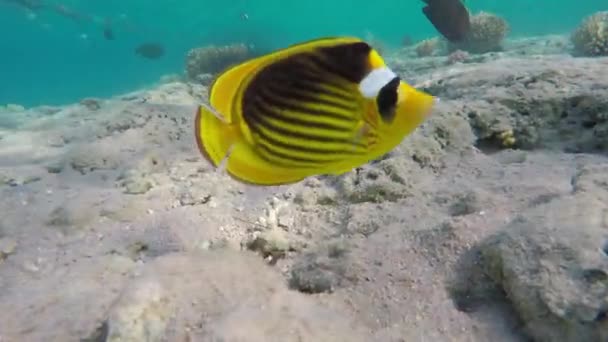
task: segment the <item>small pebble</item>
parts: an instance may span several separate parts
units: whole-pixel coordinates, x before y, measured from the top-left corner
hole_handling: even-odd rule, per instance
[[[4,259],[8,256],[14,253],[15,250],[17,246],[17,241],[11,238],[6,237],[4,238],[0,238],[0,260]]]

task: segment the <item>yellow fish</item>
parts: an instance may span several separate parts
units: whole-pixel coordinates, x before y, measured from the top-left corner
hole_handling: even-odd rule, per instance
[[[390,151],[423,122],[433,107],[434,97],[417,90],[405,83],[387,66],[378,52],[363,40],[352,37],[331,37],[313,40],[291,46],[229,68],[215,79],[209,91],[210,106],[202,105],[198,107],[195,124],[195,134],[198,146],[204,157],[217,168],[225,168],[229,175],[242,182],[258,185],[280,185],[298,182],[310,176],[328,174],[339,175],[380,157]]]

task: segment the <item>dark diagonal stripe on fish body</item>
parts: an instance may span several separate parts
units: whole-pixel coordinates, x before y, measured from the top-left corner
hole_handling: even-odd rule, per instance
[[[309,125],[321,125],[327,128],[340,130],[349,129],[356,125],[356,121],[353,117],[352,112],[342,110],[335,107],[324,106],[319,104],[312,104],[293,101],[277,96],[271,91],[264,89],[260,89],[259,96],[253,100],[260,107],[262,112],[276,115],[281,117],[285,120],[296,122],[304,126]]]
[[[341,155],[360,154],[366,152],[366,146],[359,141],[353,140],[352,134],[345,134],[343,137],[335,136],[336,132],[332,132],[334,136],[323,135],[313,136],[310,131],[304,132],[299,131],[300,126],[287,126],[280,122],[275,121],[268,116],[261,116],[256,112],[258,123],[252,129],[254,144],[275,147],[281,150],[285,154],[293,154],[295,159],[304,159],[327,162],[327,155]],[[269,148],[270,153],[277,149]]]
[[[276,83],[272,84],[268,84],[264,87],[281,97],[299,103],[316,103],[320,105],[332,107],[336,108],[335,112],[346,112],[350,118],[357,109],[358,103],[356,98],[352,97],[352,98],[343,97],[326,92],[322,87],[317,87],[318,91],[305,84],[294,82],[292,84],[286,85]],[[245,97],[243,103],[243,107],[246,107],[249,97]],[[257,96],[253,91],[246,95]],[[261,90],[256,89],[256,93]]]
[[[357,107],[358,93],[356,86],[370,72],[369,55],[371,48],[367,43],[353,43],[330,47],[320,48],[309,52],[291,56],[263,68],[251,81],[247,88],[243,97],[242,107],[244,117],[248,116],[251,99],[256,97],[261,88],[268,87],[279,96],[301,103],[320,103],[327,106],[334,106],[349,111],[355,111]]]
[[[365,152],[359,145],[358,149],[352,145],[349,150],[332,151],[326,150],[321,150],[316,153],[308,153],[294,149],[291,145],[287,145],[282,143],[276,143],[270,139],[259,139],[256,145],[256,150],[262,158],[272,163],[278,164],[285,167],[318,167],[333,162],[342,160],[349,155],[357,154],[361,154]],[[309,148],[307,150],[313,150]]]
[[[320,49],[292,56],[263,68],[249,83],[243,95],[241,105],[243,117],[251,131],[256,149],[262,158],[279,165],[297,167],[318,167],[324,164],[340,160],[349,155],[366,153],[367,145],[354,138],[355,130],[361,118],[361,95],[357,88],[359,82],[370,72],[369,59],[370,47],[364,42]]]
[[[328,71],[321,68],[314,62],[315,55],[311,54],[305,54],[292,57],[294,67],[289,70],[292,72],[291,78],[321,85],[330,93],[337,97],[350,98],[353,96],[353,91],[356,89],[357,85],[347,80],[342,78],[337,74],[334,75],[328,74]]]
[[[276,107],[268,106],[260,97],[253,106],[257,111],[257,120],[266,118],[271,119],[283,127],[293,127],[294,130],[301,131],[306,131],[310,132],[315,131],[320,131],[320,134],[328,136],[335,135],[345,135],[350,133],[357,124],[335,120],[315,120],[315,117],[310,115],[303,115],[298,112],[294,112],[287,109],[280,109]]]
[[[340,131],[333,129],[327,130],[317,129],[288,122],[277,123],[277,120],[271,120],[273,113],[267,113],[265,108],[257,102],[251,102],[248,107],[248,112],[244,119],[252,133],[256,133],[264,126],[274,131],[279,135],[283,135],[289,138],[295,138],[308,141],[329,142],[340,142],[346,139],[346,136],[342,137],[339,136]]]
[[[304,159],[298,158],[291,155],[278,152],[271,150],[267,145],[262,143],[258,145],[257,152],[261,158],[274,165],[286,168],[319,168],[322,164],[321,162],[317,162],[311,161]]]
[[[266,89],[271,90],[278,97],[282,97],[291,101],[302,103],[316,103],[320,101],[324,102],[329,106],[334,106],[350,112],[357,109],[358,89],[346,89],[348,88],[339,89],[324,83],[321,79],[311,80],[295,75],[290,75],[284,74],[282,79],[278,77],[271,81],[262,80],[254,85],[255,89],[249,91],[247,95],[254,95],[262,89]]]
[[[318,52],[317,58],[313,58],[314,62],[318,63],[318,66],[330,73],[338,74],[349,81],[357,84],[360,83],[371,70],[371,66],[369,62],[369,55],[372,50],[371,46],[364,42],[357,42],[355,43],[345,44],[328,47],[323,47],[314,51]]]
[[[346,130],[326,129],[303,126],[289,122],[283,122],[276,120],[270,115],[263,111],[259,104],[255,103],[251,108],[252,111],[248,117],[247,125],[248,124],[252,132],[257,133],[263,128],[273,132],[276,136],[282,136],[286,140],[294,139],[300,141],[304,144],[320,143],[348,143],[352,136],[352,129]]]
[[[321,143],[317,142],[314,144],[305,141],[294,139],[284,139],[285,136],[276,135],[275,132],[266,127],[262,127],[257,133],[261,139],[259,140],[270,145],[279,147],[285,149],[287,152],[292,151],[296,153],[300,152],[308,154],[315,154],[314,160],[326,160],[320,156],[326,156],[332,154],[355,154],[362,153],[363,149],[363,146],[354,142],[336,143],[329,143],[325,142]]]
[[[298,73],[293,75],[293,79],[297,81],[289,81],[288,85],[299,86],[304,89],[316,89],[320,88],[323,89],[323,93],[338,99],[352,101],[355,95],[358,90],[356,85],[347,83],[336,77],[333,79],[329,77],[321,75],[317,72],[312,70],[302,70]]]
[[[304,145],[295,145],[275,139],[271,134],[266,135],[265,129],[260,131],[260,139],[257,140],[257,147],[263,147],[270,159],[280,159],[284,162],[288,160],[293,162],[321,164],[338,161],[349,155],[360,154],[362,149],[356,149],[352,146],[345,146],[348,148],[330,149],[326,147],[316,148]]]
[[[345,102],[351,104],[356,94],[354,91],[358,90],[354,87],[348,88],[348,84],[344,81],[340,83],[337,76],[327,75],[320,74],[312,70],[308,73],[304,70],[293,65],[285,65],[287,64],[274,67],[263,74],[258,75],[255,80],[249,87],[256,89],[259,87],[270,86],[281,89],[290,91],[289,97],[297,97],[299,93],[305,93],[313,95],[312,98],[316,100],[319,94],[325,94],[332,97],[336,103]],[[298,99],[302,101],[308,102],[308,99]]]

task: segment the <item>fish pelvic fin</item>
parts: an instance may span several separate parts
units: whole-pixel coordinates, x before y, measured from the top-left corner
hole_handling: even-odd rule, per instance
[[[224,160],[229,156],[232,146],[237,142],[238,136],[238,132],[236,127],[225,120],[212,108],[206,105],[200,105],[197,110],[195,121],[195,136],[199,150],[205,159],[211,163],[214,167],[219,168],[224,164]]]

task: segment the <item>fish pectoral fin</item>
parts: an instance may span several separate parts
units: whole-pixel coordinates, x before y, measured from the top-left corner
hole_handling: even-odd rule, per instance
[[[231,145],[228,150],[224,158],[218,163],[216,171],[218,172],[216,173],[222,173],[227,170],[226,169],[231,155],[235,147],[235,145]]]
[[[206,104],[202,103],[200,106],[205,108],[205,110],[212,114],[219,120],[226,124],[227,124],[231,123],[226,119],[228,118],[225,117],[212,107]]]
[[[195,121],[195,135],[198,147],[203,156],[214,166],[217,167],[226,159],[232,147],[236,142],[238,138],[238,132],[235,126],[226,122],[221,115],[208,106],[202,104],[198,109]]]
[[[353,150],[355,150],[363,145],[367,146],[367,139],[366,139],[369,133],[371,128],[370,127],[366,122],[362,120],[357,125],[355,129],[355,134],[353,138],[352,145]]]

